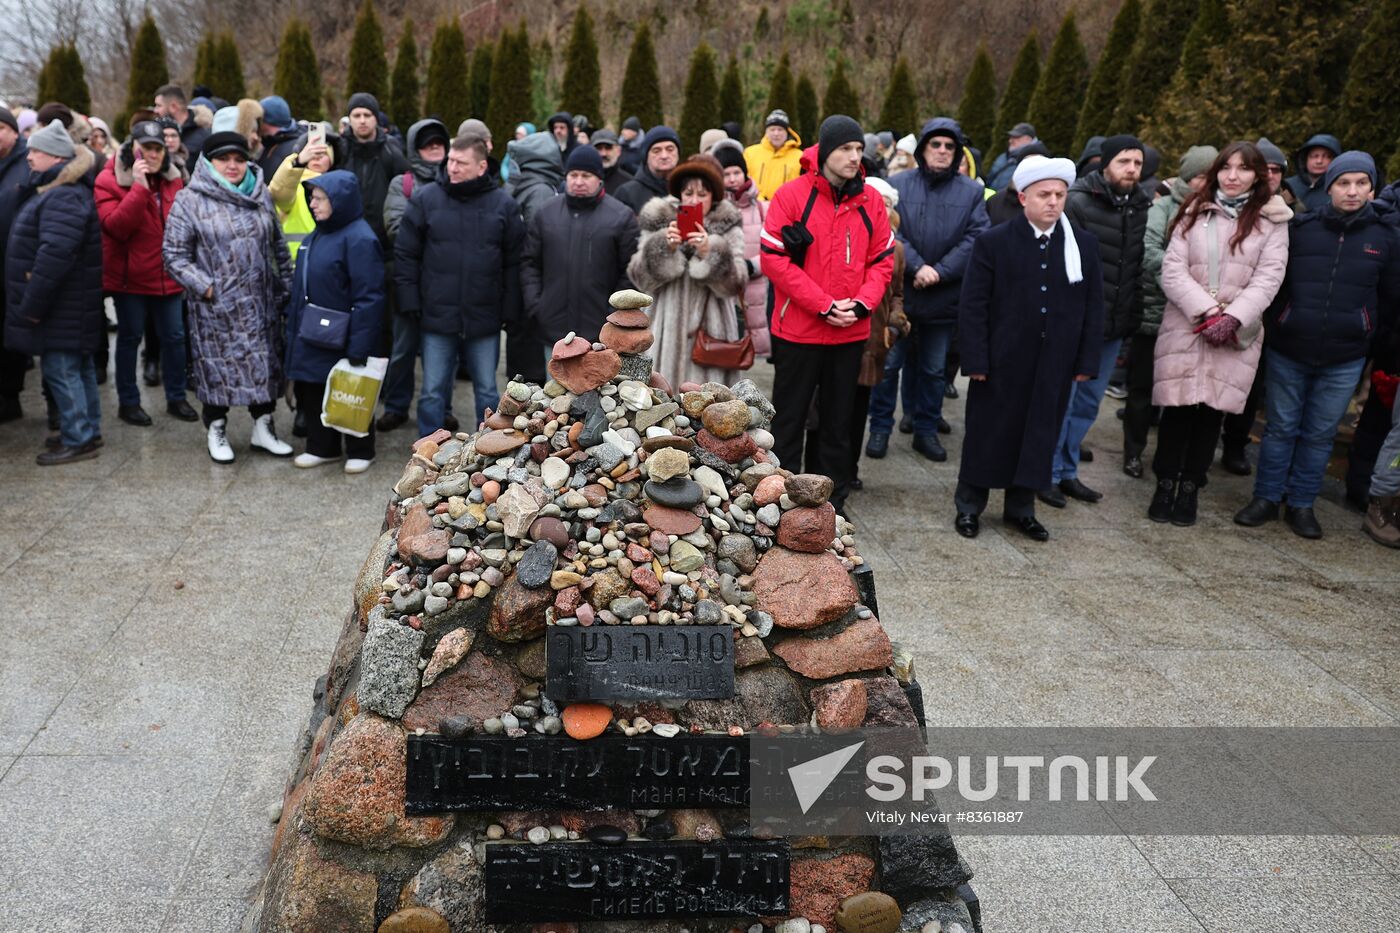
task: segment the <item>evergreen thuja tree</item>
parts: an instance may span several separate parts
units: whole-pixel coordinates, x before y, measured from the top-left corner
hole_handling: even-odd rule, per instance
[[[720,119],[722,123],[732,122],[738,124],[740,136],[744,136],[749,121],[743,84],[736,57],[731,52],[720,86]]]
[[[434,33],[429,56],[426,97],[424,104],[424,112],[443,121],[452,135],[469,114],[470,85],[466,46],[463,33],[456,20],[446,20],[438,25]]]
[[[1033,28],[1025,38],[1014,62],[1013,67],[1002,95],[996,121],[996,138],[1002,141],[1014,125],[1025,120],[1039,79],[1040,71],[1040,52],[1037,32]]]
[[[52,101],[62,102],[77,112],[86,113],[91,110],[91,98],[85,75],[85,69],[75,43],[61,43],[53,47],[39,75],[36,99],[40,104]]]
[[[1089,80],[1089,62],[1077,26],[1075,13],[1072,9],[1065,17],[1050,50],[1028,112],[1028,119],[1037,129],[1038,137],[1053,155],[1075,156],[1072,152],[1079,108]]]
[[[1151,0],[1143,15],[1145,27],[1139,29],[1134,45],[1119,82],[1120,95],[1107,133],[1138,133],[1161,104],[1163,97],[1178,69],[1183,44],[1197,14],[1199,0]]]
[[[196,47],[195,59],[192,78],[193,84],[197,86],[202,85],[213,89],[216,78],[217,38],[211,29],[203,35]]]
[[[293,115],[299,119],[318,120],[324,115],[321,93],[320,72],[308,26],[305,22],[295,18],[288,21],[279,46],[274,79],[274,92],[286,100]]]
[[[487,39],[477,46],[472,56],[469,86],[470,116],[486,121],[490,100],[491,78],[493,65],[495,45]]]
[[[644,20],[637,30],[629,52],[621,91],[619,125],[630,116],[636,116],[646,129],[664,122],[659,76],[649,21]]]
[[[797,79],[795,90],[795,108],[790,114],[792,122],[791,127],[802,140],[809,142],[814,141],[821,117],[817,95],[813,84],[806,74],[802,72]]]
[[[347,96],[362,92],[373,94],[382,103],[386,98],[388,71],[383,32],[373,4],[373,0],[364,0],[357,15],[352,35],[347,72],[346,87]]]
[[[716,69],[715,53],[708,43],[702,41],[693,52],[684,89],[684,96],[678,131],[682,142],[682,154],[698,153],[700,138],[705,130],[718,127],[719,121],[719,85]]]
[[[594,33],[593,23],[586,4],[581,4],[576,13],[566,52],[565,68],[563,77],[561,109],[575,115],[584,114],[594,123],[600,125],[603,120],[601,100],[601,76],[598,48]]]
[[[985,42],[979,44],[965,82],[963,94],[957,110],[957,118],[966,138],[975,146],[989,153],[993,147],[993,135],[996,116],[997,92],[995,70]]]
[[[214,62],[213,71],[216,82],[209,85],[219,96],[231,101],[236,101],[246,96],[246,88],[240,54],[232,32],[225,31],[215,38],[212,50]]]
[[[839,57],[829,80],[823,101],[824,116],[836,114],[845,114],[860,123],[861,117],[861,109],[858,95],[847,75],[846,66],[844,57]]]
[[[898,138],[917,131],[919,127],[914,85],[909,65],[904,57],[900,56],[892,73],[881,108],[878,120],[880,130],[889,130]]]
[[[1074,151],[1080,151],[1092,135],[1108,135],[1113,119],[1113,113],[1121,91],[1120,82],[1139,29],[1142,15],[1141,0],[1126,0],[1115,17],[1104,47],[1089,83],[1079,115]]]
[[[128,80],[128,90],[125,111],[127,115],[136,110],[150,107],[153,103],[155,91],[170,81],[164,46],[161,35],[152,16],[148,13],[142,21],[132,47],[131,59],[133,63]]]
[[[405,22],[397,45],[392,73],[388,112],[393,123],[405,130],[419,119],[421,85],[419,74],[420,63],[413,19],[409,18]]]
[[[1189,86],[1193,86],[1204,78],[1209,69],[1211,56],[1216,50],[1225,46],[1229,37],[1229,24],[1223,0],[1200,0],[1197,15],[1183,42],[1178,71],[1179,78]]]
[[[494,54],[487,122],[488,126],[497,128],[493,131],[509,139],[518,124],[532,120],[532,75],[528,34],[523,31],[517,32],[506,30],[501,37]]]
[[[1400,108],[1396,107],[1393,95],[1396,63],[1400,58],[1400,0],[1381,0],[1376,4],[1351,64],[1345,89],[1341,97],[1340,122],[1342,137],[1347,146],[1372,153],[1379,165],[1386,165],[1400,138]],[[1387,170],[1386,177],[1392,181],[1397,177],[1393,170]]]
[[[770,79],[769,94],[764,116],[776,109],[785,110],[794,121],[798,102],[788,52],[784,49]]]

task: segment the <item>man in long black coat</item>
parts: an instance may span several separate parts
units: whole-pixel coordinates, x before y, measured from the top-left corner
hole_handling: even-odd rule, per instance
[[[1098,244],[1092,234],[1069,224],[1063,213],[1067,189],[1075,176],[1071,161],[1034,156],[1018,165],[1014,183],[1026,217],[995,226],[975,240],[960,299],[958,323],[964,370],[972,380],[966,407],[966,435],[955,501],[958,512],[955,527],[964,537],[976,537],[991,488],[1005,488],[1004,520],[1036,541],[1046,541],[1050,535],[1035,517],[1035,493],[1049,484],[1053,455],[1073,383],[1097,376],[1104,315]]]

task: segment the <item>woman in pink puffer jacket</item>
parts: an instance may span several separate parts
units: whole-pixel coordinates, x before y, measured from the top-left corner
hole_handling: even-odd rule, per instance
[[[1183,526],[1195,524],[1198,490],[1213,459],[1225,413],[1241,413],[1258,369],[1263,315],[1283,282],[1288,256],[1288,225],[1292,212],[1270,189],[1264,159],[1252,142],[1235,142],[1224,148],[1209,171],[1205,188],[1189,197],[1173,222],[1160,282],[1167,301],[1155,349],[1153,404],[1164,406],[1153,467],[1158,483],[1148,514],[1151,520]]]

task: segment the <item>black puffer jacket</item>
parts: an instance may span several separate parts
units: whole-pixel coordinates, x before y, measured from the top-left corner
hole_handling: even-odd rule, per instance
[[[18,209],[8,238],[5,259],[6,310],[4,339],[6,348],[33,355],[49,350],[94,352],[103,340],[101,228],[88,175],[94,158],[86,147],[79,147],[77,156],[40,174],[33,174],[17,196]]]
[[[632,180],[623,184],[613,196],[637,214],[654,198],[668,196],[669,192],[666,180],[657,177],[644,164]]]
[[[524,252],[522,279],[525,311],[533,318],[541,335],[551,343],[573,331],[591,341],[597,339],[605,319],[611,312],[607,297],[616,290],[632,287],[627,275],[628,264],[636,250],[640,231],[636,216],[616,199],[605,194],[589,203],[560,194],[540,208],[530,224]]]
[[[391,138],[381,129],[374,140],[363,142],[355,138],[353,133],[345,135],[348,156],[344,167],[353,172],[359,183],[365,218],[380,240],[382,246],[389,247],[389,240],[384,225],[384,205],[390,181],[396,176],[408,171],[410,167],[398,141]]]
[[[1071,221],[1093,233],[1098,241],[1102,265],[1105,314],[1105,340],[1119,339],[1136,332],[1142,320],[1142,265],[1144,253],[1144,236],[1151,199],[1135,184],[1126,197],[1115,196],[1101,172],[1095,169],[1078,180],[1069,189],[1066,211]]]
[[[1367,356],[1377,332],[1392,326],[1400,298],[1400,232],[1384,221],[1371,203],[1350,215],[1342,215],[1329,204],[1319,209],[1296,215],[1290,224],[1289,258],[1286,279],[1266,319],[1268,347],[1301,363],[1322,366],[1346,363]]]
[[[521,314],[520,268],[526,231],[516,201],[496,184],[494,176],[489,172],[468,182],[450,183],[443,169],[435,182],[415,191],[407,206],[395,239],[394,274],[400,314],[421,315],[421,328],[429,333],[456,334],[470,339],[498,332],[503,324],[518,321]]]

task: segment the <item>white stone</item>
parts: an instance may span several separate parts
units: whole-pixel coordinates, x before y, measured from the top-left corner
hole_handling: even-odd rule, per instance
[[[548,457],[541,463],[541,476],[546,485],[552,489],[557,490],[562,489],[567,483],[571,474],[571,466],[564,460],[557,457]]]
[[[692,470],[692,477],[698,483],[709,493],[717,497],[722,501],[728,501],[729,493],[720,474],[710,466],[701,465]]]
[[[615,430],[610,429],[603,432],[602,439],[604,443],[609,443],[621,451],[624,457],[632,455],[636,449],[636,445],[631,442]]]
[[[530,842],[537,845],[541,845],[550,840],[551,834],[548,828],[541,826],[531,827],[526,836]]]
[[[652,726],[652,732],[657,735],[666,738],[674,737],[680,733],[681,729],[679,725],[671,723],[659,723]]]

